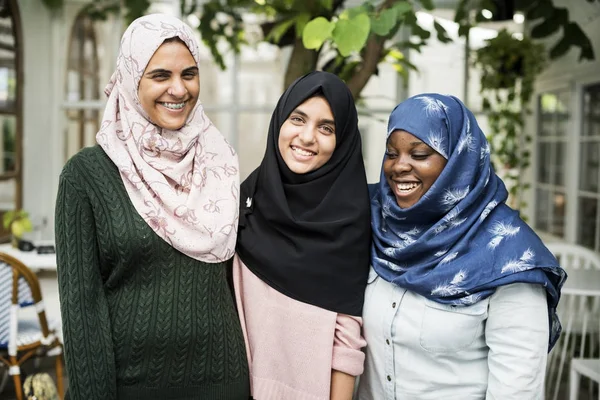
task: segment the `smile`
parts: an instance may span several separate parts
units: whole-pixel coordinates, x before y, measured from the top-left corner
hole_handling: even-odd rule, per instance
[[[400,183],[394,182],[394,191],[397,197],[405,197],[410,196],[414,193],[421,187],[421,183],[414,182],[406,183]]]
[[[302,156],[308,156],[306,157],[315,156],[317,153],[307,150],[299,148],[295,146],[291,146],[291,149],[296,153]]]
[[[168,109],[175,110],[179,110],[185,107],[186,103],[185,100],[184,102],[176,103],[160,102],[159,104],[163,106]]]
[[[404,192],[409,192],[418,187],[420,185],[417,183],[396,183],[396,186],[399,191]]]

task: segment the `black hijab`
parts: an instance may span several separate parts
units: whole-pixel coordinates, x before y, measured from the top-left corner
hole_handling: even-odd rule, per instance
[[[312,72],[296,80],[282,95],[272,116],[268,134],[266,153],[260,165],[241,185],[240,225],[236,251],[246,266],[267,284],[288,297],[335,312],[357,316],[361,316],[369,265],[371,232],[369,199],[355,105],[348,87],[335,75],[325,72]],[[287,167],[279,151],[278,141],[281,126],[296,107],[315,95],[323,96],[330,105],[335,121],[336,147],[330,160],[320,168],[305,174],[296,174]]]

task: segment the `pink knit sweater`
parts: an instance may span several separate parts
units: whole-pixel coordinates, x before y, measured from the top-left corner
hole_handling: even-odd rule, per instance
[[[236,255],[233,264],[233,276],[238,310],[245,339],[250,370],[251,393],[255,400],[330,400],[330,390],[331,370],[337,370],[356,377],[363,372],[364,354],[360,349],[367,344],[361,334],[362,318],[339,314],[289,298],[267,285],[249,270]]]

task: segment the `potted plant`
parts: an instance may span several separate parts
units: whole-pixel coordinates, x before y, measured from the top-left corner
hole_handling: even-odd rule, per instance
[[[32,224],[29,218],[29,214],[21,209],[19,210],[6,211],[3,216],[3,223],[4,229],[10,232],[12,237],[12,244],[14,248],[18,247],[18,242],[22,237],[24,233],[32,231]]]
[[[535,80],[547,64],[546,52],[543,45],[535,42],[528,37],[518,38],[505,29],[499,31],[497,37],[487,40],[487,45],[475,51],[474,66],[481,71],[481,81],[482,109],[487,115],[490,128],[488,139],[492,148],[492,160],[496,165],[496,170],[502,173],[511,197],[511,207],[518,209],[523,208],[522,193],[529,187],[522,182],[522,170],[529,166],[530,153],[524,144],[532,139],[524,131],[525,115],[531,113],[529,106],[533,93]]]

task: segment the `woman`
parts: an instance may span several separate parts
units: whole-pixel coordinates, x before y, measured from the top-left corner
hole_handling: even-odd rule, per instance
[[[238,309],[246,342],[251,378],[251,394],[257,400],[351,399],[355,377],[361,374],[365,355],[360,349],[365,345],[360,333],[361,314],[369,262],[370,222],[367,187],[361,151],[361,141],[353,98],[347,86],[332,73],[313,72],[295,81],[281,97],[273,114],[268,134],[266,152],[261,164],[241,185],[241,216],[233,275]]]
[[[533,231],[505,203],[508,191],[491,167],[489,146],[472,113],[455,97],[436,94],[425,94],[410,98],[396,107],[389,119],[387,145],[380,181],[370,187],[373,239],[371,258],[372,269],[365,298],[364,331],[368,344],[364,374],[361,378],[358,394],[360,400],[415,399],[484,399],[521,400],[542,398],[546,356],[560,334],[560,325],[555,312],[565,275],[556,260]]]
[[[243,338],[227,282],[225,262],[234,255],[238,217],[238,163],[236,154],[205,114],[199,100],[199,72],[198,45],[191,30],[178,19],[163,15],[151,15],[135,20],[123,35],[115,73],[107,89],[108,101],[100,130],[97,135],[98,146],[82,150],[66,164],[61,175],[56,214],[58,273],[70,399],[157,399],[247,399],[249,395],[248,373]]]

